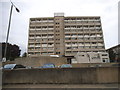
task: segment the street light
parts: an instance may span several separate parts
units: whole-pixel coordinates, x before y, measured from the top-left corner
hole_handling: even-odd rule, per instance
[[[5,49],[3,61],[6,61],[6,56],[7,50],[7,46],[9,35],[10,27],[11,23],[11,19],[13,8],[14,6],[17,12],[20,12],[18,8],[11,2],[11,0],[10,1],[11,5],[10,14],[8,27],[7,36],[6,40]]]

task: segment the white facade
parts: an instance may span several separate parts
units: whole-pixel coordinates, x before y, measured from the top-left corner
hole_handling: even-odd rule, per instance
[[[77,53],[77,55],[75,55],[76,62],[79,63],[109,63],[109,56],[107,52],[90,52],[84,53],[86,52],[80,52],[82,53]],[[74,63],[74,62],[73,61],[73,63]]]

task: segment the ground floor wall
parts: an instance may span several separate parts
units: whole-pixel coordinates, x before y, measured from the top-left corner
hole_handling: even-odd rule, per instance
[[[14,62],[17,64],[21,64],[26,66],[37,67],[41,66],[48,63],[52,63],[56,65],[57,66],[64,64],[68,63],[67,62],[67,58],[63,57],[53,57],[45,56],[42,56],[38,57],[31,57],[17,58]]]

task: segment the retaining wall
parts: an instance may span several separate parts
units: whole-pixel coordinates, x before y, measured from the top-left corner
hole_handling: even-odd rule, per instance
[[[93,67],[89,68],[61,68],[45,69],[27,69],[11,70],[4,70],[3,73],[3,84],[48,84],[46,83],[53,84],[91,84],[108,83],[118,83],[118,76],[119,68],[117,67],[103,67],[97,68],[99,67],[95,68],[97,67]]]

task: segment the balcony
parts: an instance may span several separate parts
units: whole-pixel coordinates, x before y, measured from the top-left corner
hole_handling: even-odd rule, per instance
[[[65,51],[72,51],[72,49],[65,49]]]
[[[29,39],[35,39],[35,37],[29,37]]]
[[[48,36],[48,38],[54,38],[54,36]]]
[[[72,47],[77,46],[79,45],[77,44],[71,44]]]
[[[49,47],[54,47],[54,44],[50,45],[47,46]]]
[[[102,43],[98,43],[98,46],[104,46],[104,44]]]
[[[65,44],[65,47],[71,47],[71,44]]]
[[[42,36],[43,40],[45,38],[49,38],[46,36]]]

